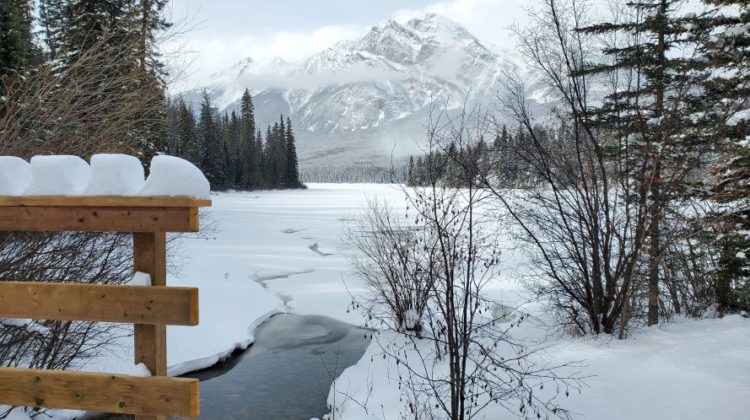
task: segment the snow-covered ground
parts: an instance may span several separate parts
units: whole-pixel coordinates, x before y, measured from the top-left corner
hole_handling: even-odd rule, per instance
[[[559,404],[572,412],[575,418],[595,420],[741,420],[750,418],[750,320],[734,315],[721,319],[690,320],[679,319],[672,323],[639,331],[625,341],[608,338],[561,339],[550,345],[540,357],[553,365],[579,361],[585,366],[577,370],[588,377],[580,391],[571,391],[570,397],[561,396]],[[384,333],[374,341],[357,364],[345,370],[332,387],[328,402],[336,407],[335,418],[349,420],[399,419],[409,412],[398,386],[399,374],[407,378],[408,373],[391,358],[382,359],[381,343],[398,342],[408,348],[404,341],[391,333]],[[477,418],[492,419],[515,419],[517,412],[511,413],[498,406],[488,408]],[[407,360],[418,360],[413,352],[409,352]],[[425,340],[424,345],[433,345]]]
[[[363,322],[360,312],[347,310],[358,285],[347,276],[349,269],[340,235],[346,223],[367,206],[367,197],[385,199],[397,207],[405,205],[400,188],[392,185],[365,185],[311,184],[307,190],[212,194],[213,207],[201,210],[205,214],[206,238],[181,238],[169,256],[178,269],[169,275],[168,285],[200,287],[200,324],[195,327],[168,327],[168,363],[172,375],[211,365],[237,347],[244,347],[253,341],[253,327],[277,311],[324,315],[355,324]],[[721,320],[683,320],[639,331],[626,341],[559,338],[543,353],[551,363],[584,360],[587,379],[581,395],[573,394],[563,405],[587,419],[747,419],[750,400],[750,320],[734,316]],[[335,386],[364,401],[369,394],[369,415],[357,404],[335,399],[343,419],[397,418],[404,407],[399,400],[397,382],[392,378],[393,368],[378,357],[372,365],[370,355],[379,353],[378,342],[389,338],[381,334],[358,364],[346,370]],[[126,338],[117,346],[82,368],[86,370],[133,372],[132,338]],[[514,307],[525,298],[515,278],[519,258],[508,254],[507,268],[492,286],[492,294]],[[536,328],[549,322],[542,317],[538,321],[524,324],[525,333],[536,334]],[[502,411],[487,411],[487,419],[515,418]],[[543,307],[526,305],[524,311],[543,314]]]
[[[323,315],[356,324],[361,322],[361,313],[346,310],[351,300],[343,279],[348,270],[346,257],[341,251],[340,234],[346,223],[367,206],[367,197],[387,198],[391,201],[403,203],[399,187],[390,185],[369,185],[313,184],[306,190],[216,193],[212,195],[213,206],[201,210],[204,231],[199,238],[190,237],[180,238],[170,249],[170,264],[174,266],[168,277],[168,285],[199,287],[200,323],[194,327],[168,326],[168,356],[169,374],[174,375],[209,366],[239,347],[247,347],[252,341],[254,327],[276,312]],[[87,370],[130,372],[133,358],[130,341],[126,340],[123,345],[86,366]]]

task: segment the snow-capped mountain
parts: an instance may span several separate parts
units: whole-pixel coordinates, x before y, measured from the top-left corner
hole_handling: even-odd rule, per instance
[[[259,63],[248,57],[211,78],[216,82],[205,87],[220,110],[235,110],[238,106],[238,100],[246,87],[253,92],[259,128],[278,120],[280,114],[290,115],[296,129],[302,165],[323,165],[334,160],[351,164],[386,160],[417,151],[431,107],[442,109],[459,109],[465,104],[491,104],[502,69],[507,63],[461,26],[447,18],[436,14],[429,14],[403,23],[390,20],[373,27],[359,39],[343,41],[300,62],[291,63],[278,59]],[[202,88],[184,93],[186,100],[196,103]]]

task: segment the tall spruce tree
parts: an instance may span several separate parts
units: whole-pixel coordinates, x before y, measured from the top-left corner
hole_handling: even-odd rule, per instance
[[[286,145],[286,186],[289,188],[296,188],[302,186],[299,177],[299,170],[295,139],[290,118],[287,116],[286,125],[286,133],[285,137]]]
[[[243,176],[244,164],[242,145],[241,132],[241,123],[240,119],[235,111],[231,111],[229,122],[230,126],[231,148],[229,152],[233,167],[233,174],[230,181],[234,188],[241,189],[251,189],[247,186],[242,183]]]
[[[141,114],[133,117],[143,122],[135,129],[127,130],[128,143],[139,145],[141,158],[145,165],[152,156],[165,149],[167,111],[163,68],[155,41],[158,33],[170,27],[162,14],[167,0],[42,0],[40,7],[40,22],[50,56],[56,60],[54,68],[62,73],[85,55],[89,61],[100,60],[103,70],[99,76],[103,79],[117,77],[127,81],[122,89],[142,92]]]
[[[197,134],[200,146],[199,153],[199,166],[206,176],[213,188],[222,188],[224,183],[225,177],[222,155],[222,147],[219,135],[219,130],[215,115],[215,111],[212,105],[209,96],[204,90],[197,130]]]
[[[638,200],[651,203],[649,207],[648,298],[648,325],[658,324],[660,288],[660,261],[663,247],[662,238],[664,213],[671,197],[682,188],[684,179],[691,169],[700,164],[697,149],[709,143],[694,116],[701,113],[699,97],[693,89],[705,76],[705,64],[690,51],[697,47],[694,28],[701,28],[702,17],[693,15],[679,15],[680,0],[641,0],[625,4],[632,19],[624,22],[607,22],[583,28],[581,32],[597,34],[619,34],[618,39],[628,39],[627,45],[612,45],[604,49],[604,54],[612,58],[610,63],[590,65],[583,73],[604,73],[617,74],[631,83],[613,92],[595,113],[598,123],[605,129],[610,129],[624,149],[619,151],[635,158],[630,174],[639,191]]]
[[[750,221],[750,119],[750,0],[706,0],[707,3],[716,7],[706,20],[707,35],[703,40],[701,52],[713,71],[713,76],[706,81],[704,86],[708,101],[713,107],[707,126],[713,134],[720,147],[721,157],[715,171],[718,175],[718,184],[712,187],[712,198],[723,204],[713,224],[715,237],[720,251],[719,269],[717,273],[716,296],[720,314],[728,310],[750,309]]]
[[[241,100],[241,139],[240,141],[242,153],[242,178],[241,182],[244,187],[250,189],[254,189],[259,188],[260,184],[259,180],[260,174],[259,149],[256,145],[256,132],[254,111],[254,107],[251,94],[247,88],[243,94]]]
[[[39,0],[39,24],[41,28],[41,34],[46,46],[48,58],[53,61],[58,58],[58,54],[64,43],[65,30],[70,26],[70,11],[66,6],[68,0]]]
[[[407,185],[415,186],[418,185],[417,182],[417,177],[416,170],[414,167],[414,156],[409,156],[409,164],[406,177],[407,181],[406,180]]]
[[[285,142],[286,132],[283,115],[280,115],[280,121],[275,127],[274,138],[275,136],[275,160],[276,164],[275,173],[275,184],[277,188],[282,188],[286,187],[286,167],[287,163],[286,152],[286,140]]]
[[[266,175],[268,171],[267,168],[267,160],[265,154],[265,147],[261,131],[259,128],[256,135],[256,140],[255,144],[256,150],[256,154],[258,163],[257,182],[260,189],[268,188],[268,184]]]
[[[275,144],[276,144],[270,124],[266,129],[264,148],[263,147],[264,167],[264,171],[265,187],[272,189],[277,188],[276,179],[275,175],[276,173]]]
[[[237,188],[235,181],[237,174],[237,165],[239,162],[234,152],[235,148],[235,141],[231,119],[229,114],[224,113],[221,119],[222,123],[221,130],[223,150],[224,169],[225,177],[223,184],[225,188]]]
[[[194,163],[199,163],[199,154],[201,150],[196,133],[196,124],[194,115],[192,111],[181,98],[178,107],[179,107],[178,118],[178,131],[180,156]]]
[[[27,0],[5,0],[0,3],[0,79],[24,71],[39,53],[33,42],[32,33],[31,1]],[[0,94],[3,90],[4,83],[0,83]]]

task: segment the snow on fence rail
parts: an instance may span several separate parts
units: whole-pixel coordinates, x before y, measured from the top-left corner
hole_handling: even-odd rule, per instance
[[[135,363],[145,365],[153,376],[146,377],[87,372],[9,368],[0,368],[0,404],[37,407],[89,410],[136,415],[138,420],[165,419],[167,415],[197,417],[199,413],[199,385],[197,379],[167,378],[166,325],[198,325],[198,288],[166,287],[166,232],[193,232],[198,230],[198,208],[210,206],[208,182],[200,171],[188,162],[165,156],[154,157],[148,179],[143,180],[143,169],[135,158],[119,155],[94,155],[91,167],[79,158],[67,156],[32,157],[31,165],[16,157],[0,157],[0,231],[46,231],[129,232],[133,234],[134,271],[150,274],[151,287],[20,281],[0,281],[0,318],[20,318],[134,323]]]

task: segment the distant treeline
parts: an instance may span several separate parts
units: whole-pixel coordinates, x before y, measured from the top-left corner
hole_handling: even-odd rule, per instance
[[[256,127],[253,102],[249,91],[246,89],[242,97],[239,116],[234,111],[220,115],[213,106],[207,93],[204,91],[197,122],[192,109],[180,98],[169,103],[168,109],[166,153],[187,159],[197,165],[205,174],[214,190],[233,189],[247,190],[266,189],[305,188],[300,181],[297,154],[294,133],[290,119],[283,116],[272,126],[267,126],[265,135]]]
[[[504,125],[492,142],[488,144],[482,137],[476,144],[460,145],[452,142],[445,146],[438,147],[416,158],[412,156],[409,160],[406,177],[408,185],[415,186],[431,185],[433,183],[457,187],[465,186],[470,182],[491,177],[497,183],[505,186],[522,187],[533,181],[534,177],[525,163],[515,158],[508,150],[513,145],[523,142],[525,134],[520,128],[512,135]],[[549,137],[554,134],[540,127],[535,130],[539,136]]]
[[[406,168],[402,165],[394,167],[387,167],[372,165],[366,165],[356,166],[351,165],[337,167],[329,166],[303,167],[301,170],[301,178],[306,182],[350,183],[404,183],[407,179]]]

